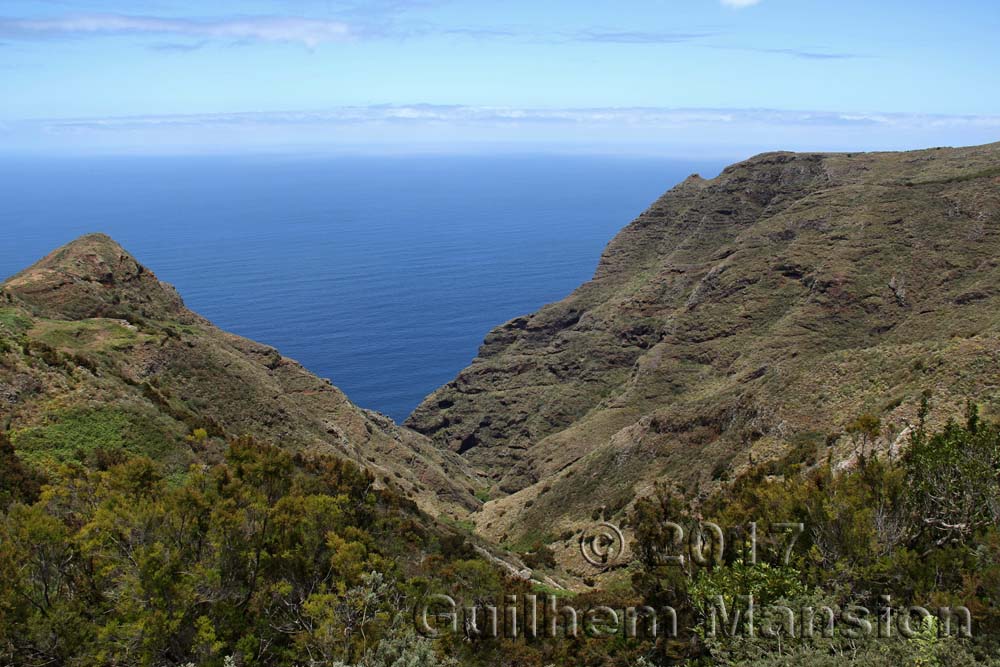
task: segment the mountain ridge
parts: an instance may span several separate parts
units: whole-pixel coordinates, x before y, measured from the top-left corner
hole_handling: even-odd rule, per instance
[[[165,460],[179,473],[191,464],[219,460],[227,438],[250,434],[291,449],[342,455],[375,473],[379,484],[398,485],[429,513],[461,517],[480,503],[473,496],[480,483],[459,457],[435,449],[424,437],[394,424],[388,417],[356,407],[341,391],[270,347],[224,332],[187,308],[179,294],[105,234],[88,234],[67,244],[0,284],[0,355],[0,407],[16,448],[35,460],[77,456],[71,448],[129,447]],[[64,451],[55,452],[51,443],[65,443]]]
[[[850,466],[855,454],[848,427],[860,415],[873,412],[885,427],[878,446],[886,451],[913,420],[922,390],[932,389],[941,414],[955,414],[969,396],[984,399],[989,412],[1000,410],[993,370],[1000,369],[1000,324],[997,320],[1000,234],[1000,143],[983,146],[895,153],[766,153],[730,166],[714,179],[691,177],[661,197],[610,242],[593,277],[565,299],[497,327],[486,336],[475,361],[413,411],[404,423],[469,460],[477,471],[492,480],[493,499],[475,518],[480,531],[493,538],[523,544],[543,542],[569,553],[573,542],[559,539],[600,515],[617,515],[638,496],[666,480],[695,497],[758,463],[794,455],[814,463],[819,457]]]

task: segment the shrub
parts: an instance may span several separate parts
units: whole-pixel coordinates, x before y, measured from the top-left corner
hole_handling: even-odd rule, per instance
[[[25,466],[17,455],[6,433],[0,431],[0,509],[6,510],[12,502],[18,502],[28,504],[35,502],[39,495],[44,478],[39,472]]]
[[[545,545],[537,545],[531,552],[524,554],[522,559],[527,567],[532,569],[547,568],[552,568],[556,567],[556,562],[555,555],[551,548]]]

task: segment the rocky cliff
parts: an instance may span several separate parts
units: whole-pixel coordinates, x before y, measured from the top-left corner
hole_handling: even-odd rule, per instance
[[[405,424],[432,438],[443,450],[458,453],[492,482],[493,499],[476,518],[482,533],[517,543],[558,542],[595,516],[615,514],[658,482],[680,486],[690,497],[724,482],[752,464],[773,461],[809,465],[828,459],[849,467],[859,450],[850,425],[862,414],[881,420],[874,446],[887,451],[912,420],[922,391],[932,390],[937,414],[955,414],[968,396],[984,401],[986,411],[1000,412],[1000,143],[982,147],[871,154],[765,154],[732,166],[710,181],[694,175],[655,202],[608,245],[593,279],[563,300],[490,331],[473,363],[419,406]]]

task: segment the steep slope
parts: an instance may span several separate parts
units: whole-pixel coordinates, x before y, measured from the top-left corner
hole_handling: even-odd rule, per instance
[[[600,514],[612,515],[660,480],[697,495],[755,462],[791,457],[806,463],[828,458],[850,466],[857,442],[845,433],[858,416],[868,412],[882,420],[877,446],[886,449],[912,419],[922,390],[932,389],[938,414],[955,414],[968,396],[983,401],[988,412],[1000,409],[1000,143],[981,147],[878,154],[765,154],[729,167],[711,181],[693,176],[666,194],[610,242],[593,279],[564,300],[493,329],[474,362],[417,408],[405,424],[433,438],[442,448],[459,453],[494,482],[494,498],[476,518],[482,532],[517,543],[555,542]]]
[[[247,434],[289,449],[343,455],[371,470],[380,484],[395,485],[429,511],[460,516],[479,505],[473,494],[481,484],[460,457],[432,446],[426,438],[396,425],[385,416],[357,408],[336,388],[269,347],[223,332],[186,308],[174,288],[163,283],[106,235],[83,236],[0,285],[0,423],[24,458],[35,461],[102,456],[120,447],[154,456],[180,474],[192,463],[220,461],[227,438]]]

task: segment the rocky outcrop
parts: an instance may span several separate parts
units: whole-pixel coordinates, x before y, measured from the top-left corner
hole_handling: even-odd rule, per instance
[[[192,323],[201,319],[184,307],[183,301],[173,287],[158,280],[153,273],[140,264],[109,237],[103,234],[88,234],[55,251],[27,269],[9,279],[3,286],[42,315],[65,319],[136,317]]]

